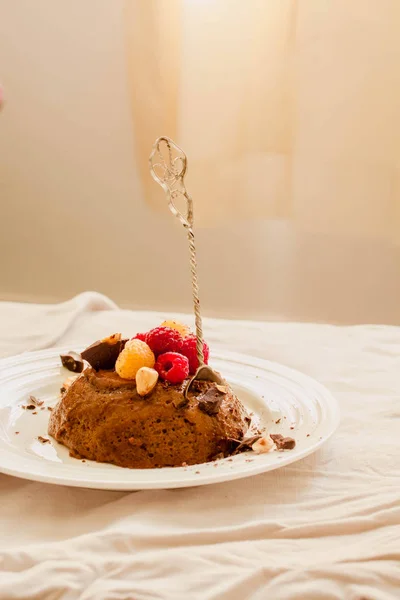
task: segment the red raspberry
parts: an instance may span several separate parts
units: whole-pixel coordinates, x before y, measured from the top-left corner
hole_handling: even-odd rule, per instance
[[[146,342],[149,346],[156,356],[163,353],[170,352],[180,352],[182,344],[182,335],[177,331],[167,327],[160,326],[151,330],[151,331],[147,333]]]
[[[132,339],[138,339],[142,341],[146,342],[147,334],[145,333],[137,333]]]
[[[167,352],[159,355],[154,367],[157,371],[162,379],[168,381],[173,384],[177,384],[182,382],[189,376],[189,362],[187,358],[181,354],[174,352]]]
[[[199,365],[197,356],[196,343],[196,336],[192,334],[184,338],[180,351],[183,355],[187,357],[189,361],[189,370],[191,374],[195,373]],[[209,355],[209,348],[206,342],[203,342],[204,363],[208,365]]]

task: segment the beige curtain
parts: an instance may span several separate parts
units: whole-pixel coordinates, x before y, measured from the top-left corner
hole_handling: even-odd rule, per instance
[[[154,139],[160,135],[168,135],[184,148],[189,158],[188,188],[194,199],[196,224],[211,226],[237,219],[289,219],[310,230],[377,236],[400,241],[400,0],[127,0],[125,15],[129,75],[136,153],[146,199],[153,207],[165,210],[161,190],[149,177],[147,159]]]

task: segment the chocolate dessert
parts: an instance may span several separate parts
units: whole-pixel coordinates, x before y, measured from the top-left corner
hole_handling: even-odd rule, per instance
[[[123,339],[119,333],[94,343],[80,354],[73,352],[61,355],[62,365],[75,374],[63,383],[60,400],[50,415],[48,433],[60,443],[69,448],[70,455],[77,458],[109,463],[124,467],[143,469],[197,464],[249,450],[259,453],[290,448],[289,438],[263,436],[257,431],[249,431],[251,418],[228,384],[217,374],[218,382],[198,379],[199,358],[196,338],[187,327],[178,323],[168,322],[144,334],[138,334],[130,340]],[[204,341],[202,370],[208,362],[209,349]]]
[[[213,382],[198,382],[190,392],[187,401],[183,394],[185,382],[175,386],[159,380],[149,396],[138,395],[135,382],[121,379],[117,373],[109,371],[97,371],[88,367],[71,385],[50,415],[49,433],[58,441],[68,447],[72,456],[133,468],[148,468],[187,465],[206,462],[221,454],[228,455],[231,450],[231,440],[242,439],[248,428],[247,414],[241,404],[227,385],[226,390],[219,391]]]

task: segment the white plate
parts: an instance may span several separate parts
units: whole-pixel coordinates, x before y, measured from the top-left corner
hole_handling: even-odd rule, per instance
[[[318,449],[333,433],[339,423],[339,411],[336,401],[324,387],[307,376],[278,364],[238,354],[226,353],[213,357],[213,367],[222,372],[244,404],[259,417],[260,423],[269,432],[292,436],[297,440],[295,450],[258,455],[248,452],[226,459],[188,467],[153,469],[127,469],[105,464],[79,460],[69,457],[67,449],[50,438],[51,442],[43,444],[36,438],[40,435],[46,437],[49,414],[47,407],[56,405],[61,384],[70,373],[60,366],[59,354],[66,349],[56,349],[23,354],[0,361],[0,472],[28,479],[61,485],[112,490],[160,489],[204,485],[246,477],[282,467],[302,458]],[[22,405],[29,404],[30,394],[44,401],[44,410],[31,411],[22,409]]]

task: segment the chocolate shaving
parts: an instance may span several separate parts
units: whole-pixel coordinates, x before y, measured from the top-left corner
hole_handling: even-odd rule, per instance
[[[35,410],[36,406],[34,404],[31,404],[23,406],[24,409],[29,410]]]
[[[42,444],[49,443],[50,443],[50,439],[46,438],[42,436],[38,436],[38,438],[37,438]]]
[[[81,356],[81,355],[75,352],[71,351],[68,353],[60,356],[62,365],[70,371],[76,373],[81,373],[84,368],[84,361]]]
[[[47,409],[48,411],[52,411],[54,409],[52,407],[48,406]]]
[[[211,386],[205,393],[198,397],[198,406],[201,411],[211,416],[216,415],[219,411],[222,402],[222,398],[220,393],[215,386]]]
[[[36,396],[31,395],[29,398],[30,402],[36,405],[37,406],[42,406],[44,402],[43,400],[40,400],[35,397]]]
[[[281,418],[280,418],[276,420],[275,423],[275,424],[279,424],[281,422]]]
[[[114,369],[116,361],[120,353],[128,340],[124,339],[110,344],[109,341],[103,340],[96,341],[81,353],[81,358],[86,361],[96,370],[105,370]]]
[[[290,450],[294,448],[296,444],[295,440],[293,438],[289,437],[284,437],[280,434],[270,434],[271,439],[274,441],[278,450]]]
[[[252,445],[263,436],[259,434],[242,439],[241,441],[232,439],[230,441],[232,450],[231,454],[234,455],[244,451],[252,449]]]

